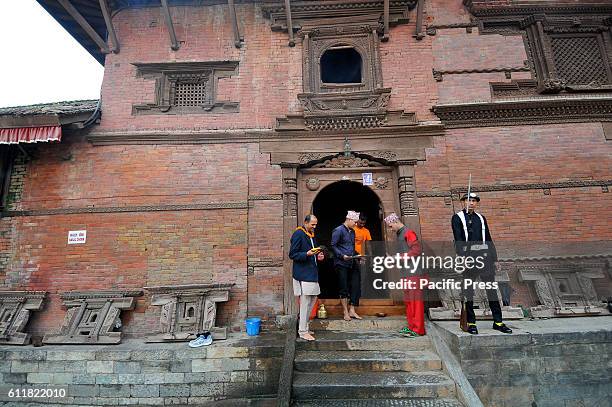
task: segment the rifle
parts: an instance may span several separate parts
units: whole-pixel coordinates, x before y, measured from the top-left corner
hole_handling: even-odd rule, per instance
[[[468,329],[467,314],[466,309],[465,299],[462,292],[461,301],[460,326],[460,329],[466,333]],[[471,189],[471,172],[469,175],[467,195],[466,204],[466,213],[467,215],[469,205]],[[466,239],[467,241],[467,236]],[[468,243],[470,242],[465,242]]]

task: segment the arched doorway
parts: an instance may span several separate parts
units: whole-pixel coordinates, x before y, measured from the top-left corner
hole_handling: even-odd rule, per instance
[[[367,218],[366,226],[370,231],[373,241],[384,241],[384,232],[382,222],[384,211],[380,199],[372,189],[357,182],[346,180],[335,182],[323,188],[316,196],[312,204],[312,211],[318,219],[318,225],[316,233],[318,243],[329,248],[333,229],[344,222],[348,210],[352,210],[366,214]],[[320,264],[320,274],[321,298],[338,298],[336,277],[330,260]]]
[[[398,183],[394,169],[366,159],[352,157],[348,158],[341,157],[336,160],[332,159],[308,168],[302,168],[297,171],[297,212],[301,218],[308,213],[314,213],[318,217],[319,225],[315,233],[319,244],[329,246],[332,230],[343,222],[348,209],[365,212],[368,217],[367,226],[374,240],[381,242],[395,239],[385,231],[382,220],[385,213],[399,212]],[[371,287],[371,280],[365,274],[368,270],[362,270],[362,297],[357,311],[362,315],[371,316],[381,312],[391,315],[402,315],[404,311],[400,300],[394,297],[393,292],[376,290]],[[320,263],[319,275],[322,292],[320,299],[326,304],[329,316],[336,317],[343,315],[337,292],[337,278],[331,261]],[[372,185],[363,185],[366,175],[371,176]]]

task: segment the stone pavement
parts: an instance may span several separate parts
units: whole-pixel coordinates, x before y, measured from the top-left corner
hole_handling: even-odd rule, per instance
[[[248,337],[243,333],[232,333],[227,340],[215,341],[211,346],[191,349],[186,342],[166,343],[145,343],[141,340],[129,339],[118,345],[46,345],[41,347],[25,346],[0,346],[0,405],[3,401],[9,405],[41,405],[52,404],[75,405],[196,405],[224,398],[276,397],[285,336],[279,332],[267,332],[258,337]],[[10,389],[24,391],[31,389],[64,389],[65,397],[9,397]]]
[[[436,326],[441,327],[441,335],[459,361],[463,371],[486,407],[611,407],[612,401],[612,316],[601,316],[508,321],[508,325],[514,330],[513,334],[503,334],[491,329],[492,321],[478,321],[479,335],[470,335],[460,330],[458,321],[435,321]]]

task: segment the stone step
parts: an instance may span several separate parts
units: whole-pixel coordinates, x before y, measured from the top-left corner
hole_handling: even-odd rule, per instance
[[[428,350],[432,349],[430,340],[427,336],[411,338],[405,337],[394,331],[380,332],[367,331],[358,333],[352,332],[324,331],[315,332],[316,341],[306,341],[300,338],[296,339],[296,350],[318,350],[322,351],[333,350],[337,351],[344,350],[369,350],[388,351],[404,350],[409,351]]]
[[[440,398],[436,399],[426,398],[413,398],[409,399],[346,399],[324,400],[308,400],[296,401],[292,407],[462,407],[462,405],[458,400],[449,398]]]
[[[350,321],[345,321],[341,318],[315,319],[310,322],[310,330],[321,330],[344,331],[351,332],[378,331],[389,330],[394,331],[399,330],[407,325],[406,318],[401,316],[375,317],[364,316],[362,320],[353,319]]]
[[[299,351],[295,358],[295,370],[303,372],[362,372],[369,371],[373,372],[394,371],[400,372],[431,371],[442,369],[441,360],[435,353],[428,351],[396,351]]]
[[[295,372],[293,383],[293,399],[298,400],[327,399],[351,399],[381,398],[385,399],[400,398],[451,398],[455,396],[455,384],[449,377],[440,372],[424,372],[416,373],[394,372],[327,373],[311,373]]]
[[[377,315],[379,313],[385,313],[387,317],[393,316],[397,317],[400,316],[405,318],[405,314],[406,310],[405,305],[361,305],[355,308],[357,313],[362,316],[368,316],[372,317]],[[340,305],[326,305],[327,314],[329,318],[334,319],[342,318],[343,314],[343,307]]]

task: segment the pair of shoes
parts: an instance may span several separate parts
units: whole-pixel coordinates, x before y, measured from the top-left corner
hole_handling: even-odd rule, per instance
[[[421,336],[407,327],[404,327],[398,332],[402,335],[406,337],[416,337]]]
[[[313,341],[316,339],[308,332],[304,333],[300,333],[298,334],[301,339],[308,341]]]
[[[512,333],[512,330],[503,323],[495,323],[494,321],[493,325],[493,329],[499,331],[503,333],[509,334]]]
[[[478,330],[476,324],[468,324],[468,327],[466,332],[473,335],[477,335],[478,334]]]
[[[211,345],[213,341],[212,335],[208,332],[204,332],[206,333],[199,334],[197,338],[189,342],[189,347],[194,348]]]

